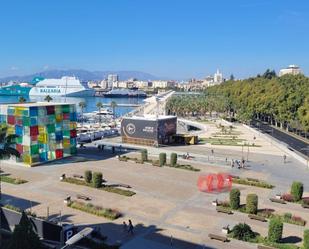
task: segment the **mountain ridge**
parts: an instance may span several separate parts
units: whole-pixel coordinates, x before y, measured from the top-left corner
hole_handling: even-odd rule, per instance
[[[82,69],[77,69],[61,70],[56,69],[54,70],[47,70],[36,73],[20,76],[9,76],[0,78],[0,82],[16,81],[19,82],[30,82],[33,78],[38,76],[46,78],[60,78],[63,76],[76,76],[81,80],[85,80],[89,81],[94,80],[102,80],[107,77],[108,74],[116,74],[119,76],[119,80],[126,80],[130,78],[135,78],[139,80],[155,80],[160,78],[151,74],[140,71],[129,71],[124,70],[114,71],[110,70],[102,71],[90,71]]]

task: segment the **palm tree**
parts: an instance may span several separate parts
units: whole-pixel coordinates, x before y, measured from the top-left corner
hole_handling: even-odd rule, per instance
[[[26,100],[22,95],[21,98],[20,96],[18,100],[19,102],[20,103],[25,103],[26,101]]]
[[[101,128],[101,110],[103,107],[103,106],[102,102],[98,102],[96,105],[97,109],[98,107],[99,115],[99,122]]]
[[[82,119],[82,126],[83,128],[84,115],[83,117],[84,110],[86,107],[87,106],[85,102],[80,102],[79,105],[80,109],[81,107]]]
[[[11,156],[20,157],[20,153],[12,146],[15,144],[15,138],[18,136],[14,135],[7,135],[7,126],[1,125],[0,128],[0,174],[1,172],[1,160],[9,159]],[[0,176],[0,208],[1,206],[2,195],[1,186],[1,174]],[[2,223],[1,216],[2,210],[0,210],[0,229],[1,231]],[[1,232],[0,233],[0,248],[2,248],[2,244],[1,246],[2,241]]]
[[[53,98],[49,95],[48,95],[44,98],[44,102],[45,101],[49,102],[53,100]]]
[[[113,116],[115,119],[115,108],[117,107],[117,103],[114,101],[112,101],[110,105],[113,111]]]

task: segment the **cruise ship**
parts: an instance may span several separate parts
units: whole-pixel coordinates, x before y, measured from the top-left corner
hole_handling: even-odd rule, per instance
[[[81,97],[90,96],[94,96],[94,90],[89,88],[87,84],[87,82],[81,82],[78,78],[74,77],[64,76],[62,78],[58,79],[44,79],[36,83],[36,85],[30,90],[29,95],[30,96],[61,96],[76,97],[83,96]]]
[[[0,88],[0,96],[28,96],[30,89],[31,91],[32,85],[25,83],[18,84],[14,83],[10,83],[1,87]]]
[[[103,94],[104,97],[115,98],[119,98],[126,97],[130,98],[130,97],[134,98],[138,97],[143,98],[147,97],[147,95],[144,91],[133,89],[113,89],[108,92],[104,93]]]

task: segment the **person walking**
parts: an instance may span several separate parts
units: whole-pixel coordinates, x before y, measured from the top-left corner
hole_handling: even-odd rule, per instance
[[[286,163],[287,156],[284,154],[283,159],[284,159],[284,163]]]
[[[134,228],[131,220],[129,220],[128,229],[128,233],[132,235],[134,234],[133,230]]]

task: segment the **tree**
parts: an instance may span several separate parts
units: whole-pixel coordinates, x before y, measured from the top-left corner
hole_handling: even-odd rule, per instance
[[[246,212],[250,214],[256,214],[258,209],[258,196],[255,194],[248,194],[246,200]]]
[[[275,243],[280,241],[282,239],[283,229],[283,223],[280,218],[275,217],[270,220],[268,230],[268,241]]]
[[[166,153],[160,153],[159,156],[159,164],[161,167],[165,165],[166,163]]]
[[[81,110],[82,118],[82,126],[83,128],[84,115],[83,117],[84,109],[85,109],[87,105],[86,106],[86,102],[81,102],[80,101],[79,106]]]
[[[232,189],[230,192],[230,207],[233,209],[238,209],[240,206],[240,190],[238,189]]]
[[[234,81],[235,79],[234,75],[232,73],[230,76],[230,80],[229,78],[230,81]]]
[[[8,245],[7,249],[21,249],[19,248],[28,249],[38,249],[42,248],[42,245],[38,236],[33,230],[33,226],[29,219],[25,213],[26,212],[22,212],[22,216],[20,221],[19,224],[15,226],[13,233],[8,243]]]
[[[305,229],[304,231],[303,246],[304,249],[309,249],[309,229]]]
[[[303,184],[300,182],[295,181],[292,183],[291,190],[291,194],[293,197],[294,201],[298,201],[302,199],[303,193]]]
[[[171,156],[170,160],[171,166],[176,166],[177,164],[177,154],[175,153],[171,153],[171,154],[170,158]]]
[[[114,101],[112,101],[110,105],[113,111],[113,116],[115,119],[115,110],[117,106],[117,103]]]
[[[271,79],[277,76],[275,71],[273,70],[267,69],[263,75],[263,78],[267,79]]]
[[[20,157],[20,153],[14,148],[15,142],[17,136],[15,135],[7,135],[7,127],[6,125],[0,124],[0,173],[1,171],[1,161],[4,160],[9,159],[11,156]],[[0,207],[1,205],[2,195],[1,180],[1,176],[0,178]],[[0,229],[2,226],[2,222],[1,218],[2,216],[0,211]],[[2,245],[1,246],[2,241],[1,232],[0,233],[0,249]]]
[[[21,103],[25,103],[26,101],[26,100],[22,95],[20,98],[19,96],[18,102]]]
[[[238,239],[238,240],[249,241],[251,239],[256,237],[255,233],[252,230],[250,226],[245,223],[240,223],[236,225],[235,225],[232,230],[231,233],[232,233],[232,237]]]
[[[101,110],[103,107],[103,106],[102,102],[98,102],[96,105],[97,109],[98,107],[99,115],[99,122],[101,128]]]
[[[44,102],[45,101],[49,102],[53,100],[53,98],[49,95],[48,95],[44,98]]]
[[[88,170],[86,170],[84,174],[85,181],[88,183],[91,183],[92,179],[92,171]]]
[[[92,178],[92,182],[94,187],[96,188],[100,188],[102,185],[103,180],[103,176],[101,172],[94,172]]]

